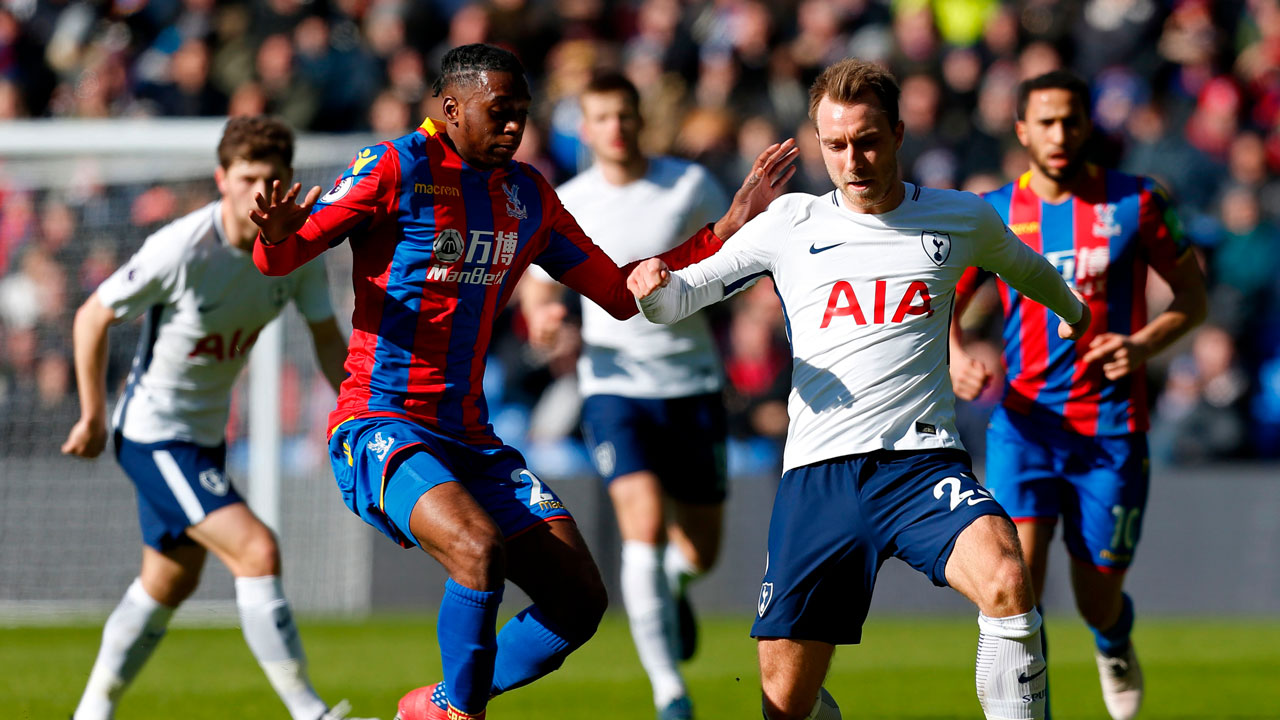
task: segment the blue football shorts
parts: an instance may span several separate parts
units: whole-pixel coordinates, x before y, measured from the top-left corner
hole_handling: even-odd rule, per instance
[[[972,474],[969,455],[960,449],[910,451],[881,451],[835,458],[784,472],[777,491],[769,527],[766,567],[751,633],[752,637],[814,640],[835,644],[859,643],[879,568],[892,555],[928,576],[936,586],[946,586],[945,569],[957,536],[975,520],[985,515],[1007,516]]]
[[[660,479],[664,491],[674,499],[691,504],[721,504],[727,496],[726,446],[727,422],[721,395],[715,393],[675,398],[632,398],[614,395],[592,395],[583,400],[582,429],[596,467],[606,484],[618,477],[639,471],[651,471]]]
[[[1105,572],[1122,572],[1130,566],[1140,537],[1149,490],[1149,457],[1146,433],[1090,437],[999,407],[993,412],[988,429],[988,445],[986,485],[1015,521],[1055,523],[1060,515],[1063,519],[1064,542],[1072,557]]]
[[[179,545],[195,543],[184,533],[187,528],[200,522],[210,513],[225,506],[243,501],[225,472],[226,454],[225,444],[214,447],[201,446],[187,441],[175,440],[152,443],[136,443],[117,433],[115,437],[116,456],[119,463],[136,488],[142,539],[146,545],[163,552]]]
[[[330,459],[345,505],[365,521],[405,548],[420,544],[410,531],[409,519],[418,499],[433,487],[446,482],[460,481],[492,519],[507,540],[543,522],[573,519],[556,494],[527,468],[524,457],[510,445],[476,446],[434,432],[414,422],[396,417],[374,417],[346,420],[334,429],[329,440]]]

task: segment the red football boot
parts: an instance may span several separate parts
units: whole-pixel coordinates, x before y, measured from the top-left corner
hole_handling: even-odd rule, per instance
[[[395,720],[484,720],[486,713],[468,714],[449,705],[444,692],[437,683],[412,690],[400,699]]]

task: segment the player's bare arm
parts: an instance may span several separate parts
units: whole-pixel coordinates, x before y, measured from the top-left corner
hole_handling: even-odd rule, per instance
[[[793,137],[782,142],[768,146],[758,155],[744,181],[736,193],[726,214],[715,225],[713,230],[720,239],[727,240],[752,218],[764,211],[772,201],[781,195],[784,187],[797,170],[794,163],[798,153]]]
[[[250,211],[250,218],[259,228],[265,242],[272,244],[281,242],[300,230],[303,226],[321,195],[322,189],[318,186],[313,186],[309,191],[300,205],[295,203],[301,188],[301,183],[295,183],[285,192],[280,181],[273,181],[269,199],[256,192],[254,199],[259,209]]]
[[[1104,374],[1109,380],[1118,380],[1141,368],[1148,359],[1162,351],[1204,320],[1207,310],[1207,297],[1204,279],[1194,253],[1186,252],[1169,275],[1160,274],[1171,286],[1173,297],[1168,308],[1140,330],[1132,335],[1113,333],[1103,333],[1093,338],[1083,359],[1087,363],[1101,363]]]
[[[959,320],[963,315],[972,297],[972,292],[964,292],[958,287],[955,294],[952,314],[954,319],[950,326],[949,335],[949,372],[954,393],[962,400],[971,401],[975,399],[983,392],[990,382],[992,375],[989,369],[983,363],[969,355],[963,348],[962,333]]]
[[[95,291],[78,310],[73,323],[73,341],[74,363],[82,415],[70,432],[61,449],[64,454],[93,459],[105,449],[107,438],[106,381],[107,351],[109,346],[108,330],[115,321],[115,312],[102,304]]]
[[[341,384],[347,376],[344,366],[347,356],[348,340],[338,326],[335,318],[332,317],[308,324],[315,349],[317,360],[323,374],[335,392],[339,392]]]

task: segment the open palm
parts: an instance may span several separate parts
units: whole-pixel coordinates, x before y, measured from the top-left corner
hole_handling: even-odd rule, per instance
[[[272,186],[269,200],[260,193],[255,194],[255,201],[259,210],[250,210],[250,219],[259,227],[263,237],[269,244],[281,242],[302,228],[314,205],[320,197],[321,191],[320,186],[313,186],[300,206],[294,202],[300,192],[301,184],[296,182],[285,194],[279,181],[275,181]]]
[[[719,237],[726,238],[755,216],[764,211],[772,201],[782,194],[785,183],[793,176],[796,170],[794,162],[798,152],[793,137],[783,142],[771,145],[763,150],[756,158],[742,185],[737,191],[725,216],[716,224],[715,231]]]

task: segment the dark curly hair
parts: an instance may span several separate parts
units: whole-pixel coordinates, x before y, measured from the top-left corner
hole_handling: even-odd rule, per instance
[[[456,47],[448,51],[443,57],[441,63],[441,75],[436,80],[433,86],[433,96],[440,96],[446,86],[465,86],[478,83],[480,74],[484,72],[503,72],[524,80],[524,68],[519,59],[511,52],[496,46],[482,43],[474,43]]]
[[[222,138],[217,147],[218,162],[225,170],[236,160],[259,161],[277,158],[287,167],[291,167],[294,151],[294,136],[289,126],[279,119],[262,115],[232,117],[226,124]]]

